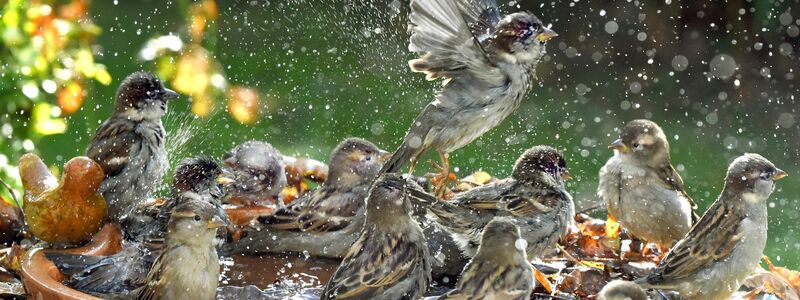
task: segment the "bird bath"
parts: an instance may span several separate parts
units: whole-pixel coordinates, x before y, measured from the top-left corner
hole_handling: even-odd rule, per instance
[[[308,257],[298,254],[267,254],[235,255],[231,257],[221,257],[222,279],[219,286],[223,288],[227,286],[255,286],[261,289],[269,288],[278,290],[304,287],[319,286],[326,283],[339,264],[339,260]],[[73,289],[61,283],[66,278],[51,261],[47,259],[41,249],[29,250],[20,261],[22,281],[29,295],[34,299],[82,299],[101,299]],[[121,251],[122,236],[116,225],[106,224],[92,239],[89,243],[81,247],[59,250],[48,250],[95,256],[110,255]],[[313,159],[285,157],[288,186],[301,187],[301,181],[305,178],[321,183],[327,176],[327,165]],[[258,216],[271,214],[273,207],[229,207],[225,209],[233,225],[244,227]]]
[[[232,257],[221,257],[223,279],[220,283],[220,287],[253,285],[263,289],[271,287],[276,289],[319,286],[327,282],[338,265],[339,260],[305,257],[299,254],[255,254],[251,255],[236,255]],[[70,288],[62,283],[65,278],[51,261],[47,259],[42,250],[31,250],[23,258],[21,262],[21,276],[28,293],[35,299],[73,299],[78,300],[101,299]],[[102,230],[95,235],[90,243],[82,247],[62,250],[57,250],[71,253],[89,255],[110,255],[120,251],[122,238],[119,230],[115,225],[107,224]],[[266,209],[261,207],[252,209],[236,208],[227,210],[232,220],[249,220],[252,216],[262,213],[269,213]]]

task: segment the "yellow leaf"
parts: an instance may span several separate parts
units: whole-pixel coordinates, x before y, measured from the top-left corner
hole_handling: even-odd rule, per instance
[[[613,216],[609,215],[605,224],[605,234],[608,239],[615,239],[619,237],[620,230],[620,226]]]
[[[43,135],[47,135],[60,134],[65,132],[67,127],[66,123],[63,119],[51,117],[52,106],[45,102],[39,102],[34,105],[32,112],[32,122],[34,131]]]
[[[104,85],[108,85],[112,82],[112,78],[106,69],[104,65],[100,64],[96,64],[95,67],[96,72],[94,78],[99,82]]]

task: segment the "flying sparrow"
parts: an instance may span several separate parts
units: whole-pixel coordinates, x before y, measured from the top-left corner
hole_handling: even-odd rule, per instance
[[[86,155],[100,164],[106,177],[98,190],[108,203],[108,214],[111,221],[118,224],[132,211],[137,204],[148,199],[159,186],[169,163],[165,146],[165,132],[160,118],[166,113],[168,100],[175,98],[178,94],[164,87],[163,83],[153,74],[142,72],[137,72],[128,76],[122,83],[116,93],[115,109],[110,118],[99,126],[87,150]]]
[[[630,281],[620,280],[614,280],[605,285],[597,295],[597,300],[647,300],[648,298],[643,288],[635,283]]]
[[[729,166],[721,194],[684,238],[675,245],[652,273],[636,282],[647,288],[665,289],[677,291],[684,299],[728,299],[739,287],[745,278],[754,271],[763,254],[767,238],[768,219],[766,202],[774,189],[774,181],[786,177],[787,173],[777,168],[768,160],[757,154],[746,154],[735,159]]]
[[[279,209],[272,215],[260,217],[257,226],[261,229],[256,231],[249,230],[246,237],[232,244],[226,245],[226,253],[238,253],[242,251],[293,252],[307,252],[313,256],[341,258],[356,239],[364,221],[365,198],[382,165],[382,162],[388,155],[373,144],[365,140],[357,138],[348,138],[335,147],[331,155],[328,176],[319,188]]]
[[[147,276],[147,283],[137,291],[137,299],[215,299],[220,269],[217,252],[213,244],[217,229],[226,225],[218,214],[219,210],[207,199],[189,198],[177,205],[171,214],[168,226],[168,231],[163,250],[160,255],[155,261]]]
[[[571,178],[569,174],[563,154],[554,148],[547,146],[536,146],[523,153],[514,166],[511,177],[472,189],[454,196],[451,201],[442,201],[426,193],[420,193],[415,190],[409,190],[413,199],[421,202],[433,215],[438,223],[449,231],[467,256],[474,257],[481,242],[481,234],[488,222],[497,216],[509,217],[515,225],[519,226],[522,237],[527,243],[526,250],[528,257],[537,257],[543,252],[553,247],[561,236],[565,234],[569,226],[573,222],[574,208],[572,197],[565,189],[564,181]]]
[[[145,284],[147,273],[163,247],[163,239],[167,233],[169,219],[174,208],[188,201],[206,201],[217,209],[217,215],[226,221],[227,217],[220,205],[221,192],[219,186],[216,182],[222,172],[220,166],[211,158],[205,156],[183,159],[178,165],[173,176],[172,195],[163,205],[141,208],[131,217],[124,219],[132,235],[124,240],[121,252],[108,256],[90,256],[71,254],[60,252],[46,252],[45,254],[67,277],[66,284],[81,291],[100,295],[123,294]]]
[[[530,13],[522,12],[501,16],[494,0],[412,0],[411,4],[409,51],[423,53],[422,57],[409,61],[411,71],[425,73],[428,80],[444,79],[444,83],[433,101],[425,107],[412,124],[402,143],[384,167],[382,172],[398,172],[406,163],[411,162],[411,174],[419,156],[429,150],[437,150],[442,161],[442,178],[447,178],[449,171],[448,153],[463,147],[497,125],[517,109],[522,99],[530,88],[536,65],[545,54],[545,43],[558,34],[543,25],[541,21]],[[437,190],[441,192],[444,185],[440,184]]]
[[[247,205],[266,204],[273,202],[279,206],[283,206],[280,195],[287,182],[284,163],[282,154],[269,143],[258,141],[250,141],[237,146],[223,156],[225,167],[226,176],[234,181],[226,186],[229,198],[234,201],[242,202]]]
[[[371,189],[366,205],[366,220],[359,237],[349,250],[322,292],[321,299],[417,299],[425,292],[431,280],[430,257],[422,230],[411,217],[412,207],[408,199],[407,189],[415,189],[420,187],[408,187],[416,184],[393,174],[385,174],[378,178]]]
[[[615,149],[615,154],[600,171],[600,179],[598,187],[598,195],[606,201],[609,215],[616,220],[633,235],[658,244],[664,249],[681,238],[690,230],[693,220],[697,219],[694,210],[697,206],[685,191],[683,180],[673,166],[670,158],[669,143],[662,129],[654,122],[647,120],[635,120],[628,123],[621,131],[620,137],[608,146]]]
[[[510,219],[499,217],[489,222],[483,230],[480,245],[476,254],[464,269],[455,289],[438,298],[441,299],[529,299],[534,287],[533,267],[528,260],[526,255],[524,241],[521,237],[520,230]]]

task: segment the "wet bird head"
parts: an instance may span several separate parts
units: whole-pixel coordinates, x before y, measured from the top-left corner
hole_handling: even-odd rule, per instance
[[[559,34],[544,25],[537,17],[530,13],[526,12],[517,12],[506,16],[499,21],[497,25],[496,35],[493,40],[494,44],[494,48],[500,52],[499,58],[504,59],[511,63],[531,65],[537,63],[544,55],[546,51],[545,46],[548,41]]]
[[[562,153],[553,147],[547,146],[536,146],[527,150],[517,161],[512,171],[512,177],[518,180],[532,182],[552,181],[561,183],[572,178],[567,168],[566,162]]]
[[[199,156],[183,159],[177,166],[173,175],[173,186],[172,191],[175,196],[186,191],[192,191],[198,193],[209,193],[218,198],[222,196],[220,188],[218,183],[218,179],[222,173],[221,167],[213,158],[203,155]]]
[[[384,162],[392,155],[380,149],[370,142],[359,138],[348,138],[339,144],[333,151],[331,156],[329,176],[327,182],[331,184],[344,185],[352,185],[373,180],[377,175],[382,167]]]
[[[209,199],[205,199],[208,195],[201,195],[190,192],[187,192],[182,195],[185,199],[181,199],[172,212],[168,225],[167,244],[193,245],[202,246],[211,245],[216,234],[216,230],[227,225],[217,208],[213,205]]]
[[[649,120],[642,119],[632,121],[625,125],[621,131],[620,138],[612,142],[608,147],[615,150],[622,155],[633,158],[653,167],[658,167],[668,162],[670,158],[669,153],[669,144],[663,130],[655,123]]]
[[[153,74],[146,72],[137,72],[128,76],[121,84],[117,91],[116,95],[115,114],[123,116],[135,120],[155,120],[159,119],[166,113],[168,101],[177,97],[177,93],[169,89],[165,88],[161,80]]]
[[[759,154],[745,154],[735,159],[731,164],[728,169],[725,182],[726,190],[730,188],[736,193],[741,194],[743,199],[749,202],[756,203],[760,203],[766,200],[772,192],[774,188],[774,182],[788,176],[788,173],[778,168],[771,162]]]

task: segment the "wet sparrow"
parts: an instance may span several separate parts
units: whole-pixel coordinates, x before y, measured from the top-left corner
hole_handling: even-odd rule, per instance
[[[45,252],[46,256],[55,263],[62,273],[68,277],[66,283],[70,286],[81,291],[102,295],[126,293],[144,284],[147,273],[163,247],[163,239],[167,232],[168,222],[175,207],[187,201],[207,201],[218,210],[217,214],[225,220],[226,216],[219,203],[222,194],[216,181],[221,172],[221,168],[213,159],[203,156],[181,160],[176,168],[173,179],[172,192],[173,196],[167,199],[163,205],[141,208],[134,216],[124,219],[133,235],[124,240],[122,252],[108,256],[90,256],[70,254],[62,252]]]
[[[320,187],[306,195],[275,211],[274,215],[259,217],[257,225],[261,230],[250,230],[245,238],[226,246],[226,253],[255,252],[307,252],[311,255],[325,257],[342,257],[356,239],[364,221],[365,200],[370,186],[374,181],[387,154],[368,141],[356,138],[348,138],[342,142],[332,151],[327,179]]]
[[[443,79],[444,83],[433,102],[427,105],[413,122],[402,143],[384,167],[382,172],[398,172],[406,163],[411,162],[411,174],[418,158],[428,150],[438,151],[443,163],[443,178],[447,178],[449,171],[448,154],[466,145],[496,126],[514,111],[530,88],[536,65],[544,55],[546,42],[557,34],[544,26],[540,20],[528,12],[520,12],[501,16],[494,0],[414,0],[410,2],[411,12],[409,16],[411,36],[409,46],[409,51],[423,53],[422,57],[410,61],[409,65],[412,71],[425,73],[428,80]]]
[[[358,239],[350,248],[336,271],[322,292],[321,299],[416,299],[422,296],[431,280],[430,257],[422,230],[411,217],[412,206],[407,198],[406,185],[416,185],[394,174],[384,174],[374,184],[367,199],[366,220]]]
[[[165,132],[160,118],[166,113],[168,100],[175,98],[178,94],[166,88],[156,76],[146,72],[136,72],[127,77],[122,83],[116,93],[115,109],[110,118],[100,125],[87,150],[86,155],[100,164],[106,177],[99,189],[108,204],[108,213],[111,221],[118,224],[132,211],[137,204],[148,199],[159,186],[168,165],[167,153],[165,147]]]
[[[160,255],[155,261],[147,276],[147,283],[137,291],[137,299],[215,299],[218,284],[220,269],[217,252],[213,244],[217,229],[226,225],[218,214],[219,210],[206,199],[192,198],[178,204],[172,212],[168,226],[168,231],[163,250]]]
[[[282,154],[269,143],[258,141],[250,141],[237,146],[223,156],[225,167],[226,177],[232,179],[231,183],[226,186],[226,191],[231,201],[241,202],[247,205],[266,204],[275,204],[282,207],[283,203],[279,197],[287,182]]]
[[[430,195],[411,190],[412,200],[419,201],[435,216],[437,222],[449,231],[467,256],[474,257],[480,244],[481,234],[488,222],[497,216],[505,216],[510,218],[514,224],[520,227],[522,237],[527,243],[526,250],[528,257],[534,258],[554,246],[560,237],[565,234],[569,225],[573,223],[574,207],[571,195],[565,190],[564,181],[570,178],[563,154],[554,148],[547,146],[535,146],[524,153],[517,161],[513,169],[511,177],[472,189],[454,196],[452,201],[441,201]]]
[[[440,299],[529,299],[534,287],[533,267],[528,260],[525,251],[525,246],[518,227],[508,218],[497,217],[488,223],[482,233],[481,242],[476,254],[465,268],[458,282],[456,289],[440,297]]]
[[[600,171],[600,179],[598,187],[598,195],[606,201],[609,215],[616,220],[633,235],[658,244],[665,248],[683,237],[689,230],[692,224],[692,220],[698,218],[693,211],[697,206],[686,193],[682,179],[673,166],[670,157],[669,144],[663,131],[657,124],[648,120],[635,120],[628,123],[621,131],[620,137],[608,147],[615,149],[615,154]]]
[[[774,188],[774,181],[786,177],[787,173],[777,168],[768,160],[757,154],[746,154],[735,159],[729,166],[721,194],[684,238],[679,241],[670,251],[655,270],[645,278],[636,281],[644,287],[678,291],[685,299],[728,299],[739,287],[747,275],[753,273],[763,254],[767,238],[768,219],[766,202]]]

